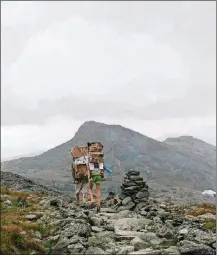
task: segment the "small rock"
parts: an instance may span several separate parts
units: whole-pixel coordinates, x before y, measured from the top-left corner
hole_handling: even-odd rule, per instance
[[[34,214],[29,214],[28,216],[27,214],[25,218],[28,220],[32,221],[33,220],[37,220],[38,216]]]
[[[86,252],[85,254],[88,255],[94,255],[92,254],[97,255],[102,255],[106,254],[105,251],[98,247],[89,247]]]
[[[4,204],[8,206],[12,206],[12,202],[10,200],[6,200],[5,202],[4,200]]]
[[[95,233],[102,232],[103,230],[103,228],[100,228],[96,226],[92,226],[92,231]]]
[[[73,237],[69,239],[69,243],[71,244],[75,244],[79,242],[79,236],[75,235]]]
[[[154,250],[150,248],[145,249],[141,250],[128,253],[128,255],[160,255],[161,253],[162,252],[158,250]]]
[[[187,228],[183,228],[185,229],[181,229],[179,232],[179,234],[183,235],[187,235],[189,231],[188,230]]]
[[[204,214],[197,217],[198,219],[203,220],[211,219],[216,220],[216,215],[210,214],[212,213],[206,213],[208,214]]]
[[[40,232],[38,230],[37,232],[36,230],[35,235],[38,239],[42,239],[42,236]]]
[[[142,240],[138,237],[136,237],[132,240],[131,240],[130,244],[134,246],[134,250],[136,251],[147,248],[151,245],[149,243]]]
[[[83,244],[77,243],[75,244],[71,244],[67,247],[70,251],[72,248],[73,252],[76,252],[73,254],[76,254],[82,251],[84,248],[82,245]]]
[[[170,247],[161,251],[163,252],[160,254],[165,255],[181,255],[181,254],[177,247],[173,246]]]
[[[129,253],[130,252],[134,251],[134,247],[132,246],[123,246],[125,247],[120,247],[120,251],[116,254],[121,255],[125,255]]]
[[[140,192],[140,191],[136,194],[136,198],[140,199],[143,198],[148,198],[149,196],[149,192],[148,191],[144,192]]]
[[[140,175],[140,172],[135,170],[129,170],[131,171],[127,171],[129,172],[125,175],[129,176],[133,175],[138,176]]]
[[[185,240],[184,240],[179,243],[179,247],[178,248],[181,253],[181,254],[186,255],[184,254],[199,255],[214,255],[216,254],[215,250],[208,246],[203,244],[197,244],[193,242]]]
[[[132,201],[131,197],[127,197],[122,201],[122,205],[125,206],[130,202]]]
[[[100,217],[91,217],[90,220],[91,225],[95,226],[99,226],[98,227],[102,225],[103,223],[103,219]]]

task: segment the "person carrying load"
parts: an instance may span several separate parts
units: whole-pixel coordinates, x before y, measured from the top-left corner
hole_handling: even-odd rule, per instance
[[[84,146],[80,147],[74,147],[71,152],[73,160],[72,167],[72,173],[74,181],[74,184],[76,184],[76,200],[79,205],[80,199],[80,192],[82,195],[83,199],[83,203],[85,203],[86,202],[87,192],[89,181],[89,172],[88,159],[88,155],[87,146]]]
[[[92,142],[94,143],[89,143],[87,144],[88,148],[89,158],[90,181],[89,188],[89,192],[91,204],[91,208],[95,207],[94,206],[93,187],[94,183],[96,186],[97,208],[97,213],[100,212],[101,208],[101,184],[104,179],[104,162],[103,145],[99,142]]]

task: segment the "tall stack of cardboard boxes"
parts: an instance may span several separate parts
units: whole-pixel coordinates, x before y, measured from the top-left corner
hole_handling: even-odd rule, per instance
[[[72,148],[71,153],[73,161],[73,167],[75,171],[75,176],[78,177],[81,175],[87,176],[89,179],[89,168],[88,166],[89,162],[88,151],[88,147],[86,146],[79,146],[81,147],[76,147]]]
[[[76,176],[83,175],[90,177],[90,171],[93,172],[99,172],[103,171],[104,165],[104,159],[103,146],[101,142],[93,142],[91,143],[87,143],[87,146],[79,146],[72,148],[71,153],[73,161],[73,166],[75,170],[75,174]]]

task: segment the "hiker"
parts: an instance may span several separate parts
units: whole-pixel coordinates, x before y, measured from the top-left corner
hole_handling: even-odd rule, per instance
[[[89,192],[91,204],[91,208],[95,207],[94,206],[93,188],[94,183],[96,186],[97,207],[97,213],[100,212],[101,208],[101,182],[105,180],[104,177],[104,172],[103,163],[91,163],[90,166],[90,177]]]
[[[82,200],[84,204],[86,201],[87,196],[88,182],[88,176],[80,174],[79,176],[76,176],[75,172],[75,168],[72,163],[72,170],[74,182],[75,185],[76,183],[76,200],[79,205],[80,201],[80,192],[82,195]]]

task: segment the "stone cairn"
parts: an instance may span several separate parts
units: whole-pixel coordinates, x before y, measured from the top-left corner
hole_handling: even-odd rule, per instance
[[[149,196],[148,187],[148,186],[141,176],[139,171],[131,170],[125,175],[124,180],[121,189],[122,191],[120,196],[119,197],[119,201],[117,201],[117,206],[118,211],[125,210],[132,210],[139,211],[146,206],[147,206]]]

